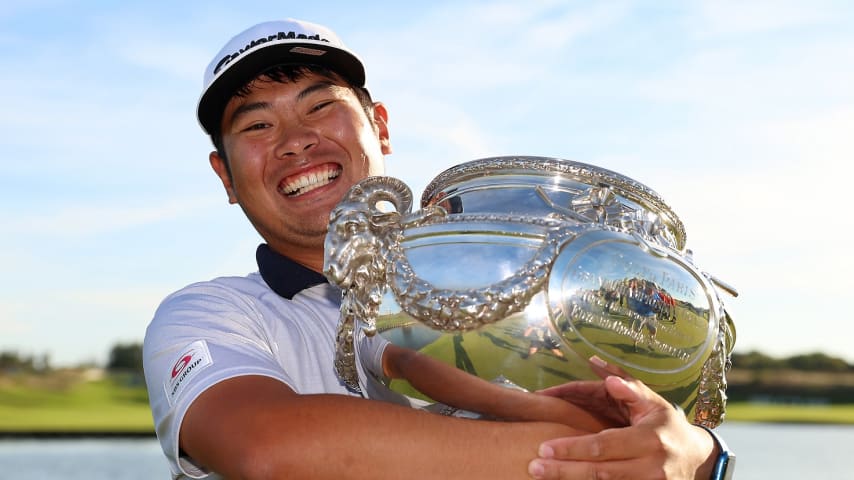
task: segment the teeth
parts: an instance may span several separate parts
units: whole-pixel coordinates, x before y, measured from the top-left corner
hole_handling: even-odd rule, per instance
[[[317,170],[289,179],[287,183],[280,188],[281,192],[286,195],[295,196],[303,194],[330,183],[335,178],[340,174],[339,170],[328,166]]]

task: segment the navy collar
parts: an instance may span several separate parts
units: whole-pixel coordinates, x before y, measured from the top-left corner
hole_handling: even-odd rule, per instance
[[[299,264],[288,258],[275,252],[266,244],[260,244],[256,251],[256,259],[262,278],[274,292],[287,299],[291,299],[302,290],[327,282],[325,276]]]

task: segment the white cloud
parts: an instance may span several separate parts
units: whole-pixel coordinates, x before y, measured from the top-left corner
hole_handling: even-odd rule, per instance
[[[775,156],[783,161],[797,159],[802,168],[792,175],[800,182],[811,179],[817,182],[812,189],[802,183],[800,189],[791,193],[805,193],[804,206],[812,200],[816,203],[808,206],[812,210],[818,210],[818,215],[835,213],[827,200],[832,200],[834,194],[841,195],[846,190],[836,180],[854,175],[854,97],[847,104],[841,103],[831,108],[791,117],[779,119],[760,126],[756,130],[757,137]],[[826,208],[815,208],[824,203]]]
[[[153,308],[169,293],[165,287],[156,288],[139,286],[127,288],[91,288],[81,289],[72,287],[68,288],[50,290],[45,293],[55,300],[57,304],[64,305],[63,309],[80,309],[92,312],[102,311],[121,312],[130,312],[149,311],[153,312]]]
[[[369,82],[392,85],[407,85],[417,78],[419,87],[461,93],[503,85],[528,85],[546,72],[555,62],[560,63],[567,48],[580,36],[604,29],[623,17],[626,12],[625,3],[621,2],[570,8],[559,2],[538,2],[516,3],[443,5],[429,14],[407,23],[400,24],[397,29],[389,28],[385,35],[394,40],[394,45],[377,42],[371,30],[355,40],[361,55],[367,59]]]
[[[181,35],[180,32],[185,30],[185,26],[172,24],[163,25],[154,19],[136,20],[133,26],[135,34],[131,36],[127,36],[127,15],[111,15],[100,23],[102,29],[99,33],[100,37],[96,42],[103,45],[108,45],[126,65],[143,67],[167,76],[188,81],[197,86],[201,92],[202,73],[210,58],[212,46],[203,44],[198,37]],[[131,16],[139,16],[135,11]]]
[[[163,38],[158,41],[156,37],[144,36],[137,36],[131,41],[119,44],[118,51],[128,64],[140,66],[153,69],[168,75],[190,80],[198,84],[200,94],[202,82],[202,72],[208,60],[208,50],[192,44],[178,44],[167,38]]]
[[[7,302],[3,302],[0,306],[0,340],[10,338],[11,336],[21,334],[32,330],[32,326],[22,321],[19,311],[21,306]]]
[[[698,152],[696,160],[703,166],[689,170],[658,170],[649,173],[650,177],[664,179],[656,188],[687,219],[689,238],[695,229],[702,234],[694,235],[728,254],[750,255],[766,249],[810,251],[809,244],[820,246],[811,254],[830,257],[842,254],[848,249],[844,236],[832,232],[854,230],[854,219],[845,214],[845,206],[849,201],[846,179],[854,177],[854,135],[854,103],[831,110],[815,112],[810,116],[781,118],[752,126],[753,154],[760,154],[764,159],[747,158],[743,162],[721,166],[715,163],[714,153]],[[827,257],[826,265],[838,264],[850,255],[843,255],[837,262]]]
[[[40,10],[57,6],[66,3],[62,0],[6,0],[0,4],[0,18],[5,17],[11,17],[20,13],[30,11]]]
[[[703,0],[700,4],[699,14],[701,22],[700,31],[708,35],[722,36],[735,34],[758,33],[812,25],[835,20],[835,1],[814,1],[806,2],[795,0]]]
[[[83,204],[63,207],[54,212],[35,214],[31,211],[7,217],[4,222],[4,231],[11,235],[35,235],[51,237],[57,240],[63,238],[85,236],[95,236],[108,232],[149,225],[167,220],[191,216],[212,208],[221,208],[222,199],[189,197],[180,199],[172,198],[164,201],[160,204],[151,206],[125,205]]]

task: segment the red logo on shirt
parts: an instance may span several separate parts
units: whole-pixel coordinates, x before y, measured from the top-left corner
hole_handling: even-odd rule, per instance
[[[187,385],[192,384],[190,380],[213,363],[211,356],[206,343],[204,340],[198,340],[186,346],[177,357],[171,368],[170,376],[164,381],[164,388],[171,406],[173,401]]]
[[[174,379],[188,365],[192,358],[192,354],[186,354],[175,363],[172,370],[171,377]]]

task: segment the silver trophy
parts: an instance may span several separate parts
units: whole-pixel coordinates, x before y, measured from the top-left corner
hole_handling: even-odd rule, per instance
[[[655,192],[637,181],[606,169],[567,160],[527,156],[489,158],[458,165],[440,174],[426,188],[419,211],[411,212],[412,194],[408,186],[393,177],[371,177],[354,186],[333,212],[326,241],[325,276],[344,290],[336,369],[346,384],[359,389],[362,370],[353,340],[357,328],[369,335],[379,334],[392,343],[421,352],[490,381],[500,381],[532,391],[574,380],[596,378],[587,361],[593,355],[620,367],[683,409],[693,422],[714,428],[722,421],[725,409],[726,372],[735,338],[734,327],[722,304],[721,291],[736,295],[735,290],[694,266],[682,222]],[[373,379],[392,391],[427,403],[431,400],[403,380]]]

